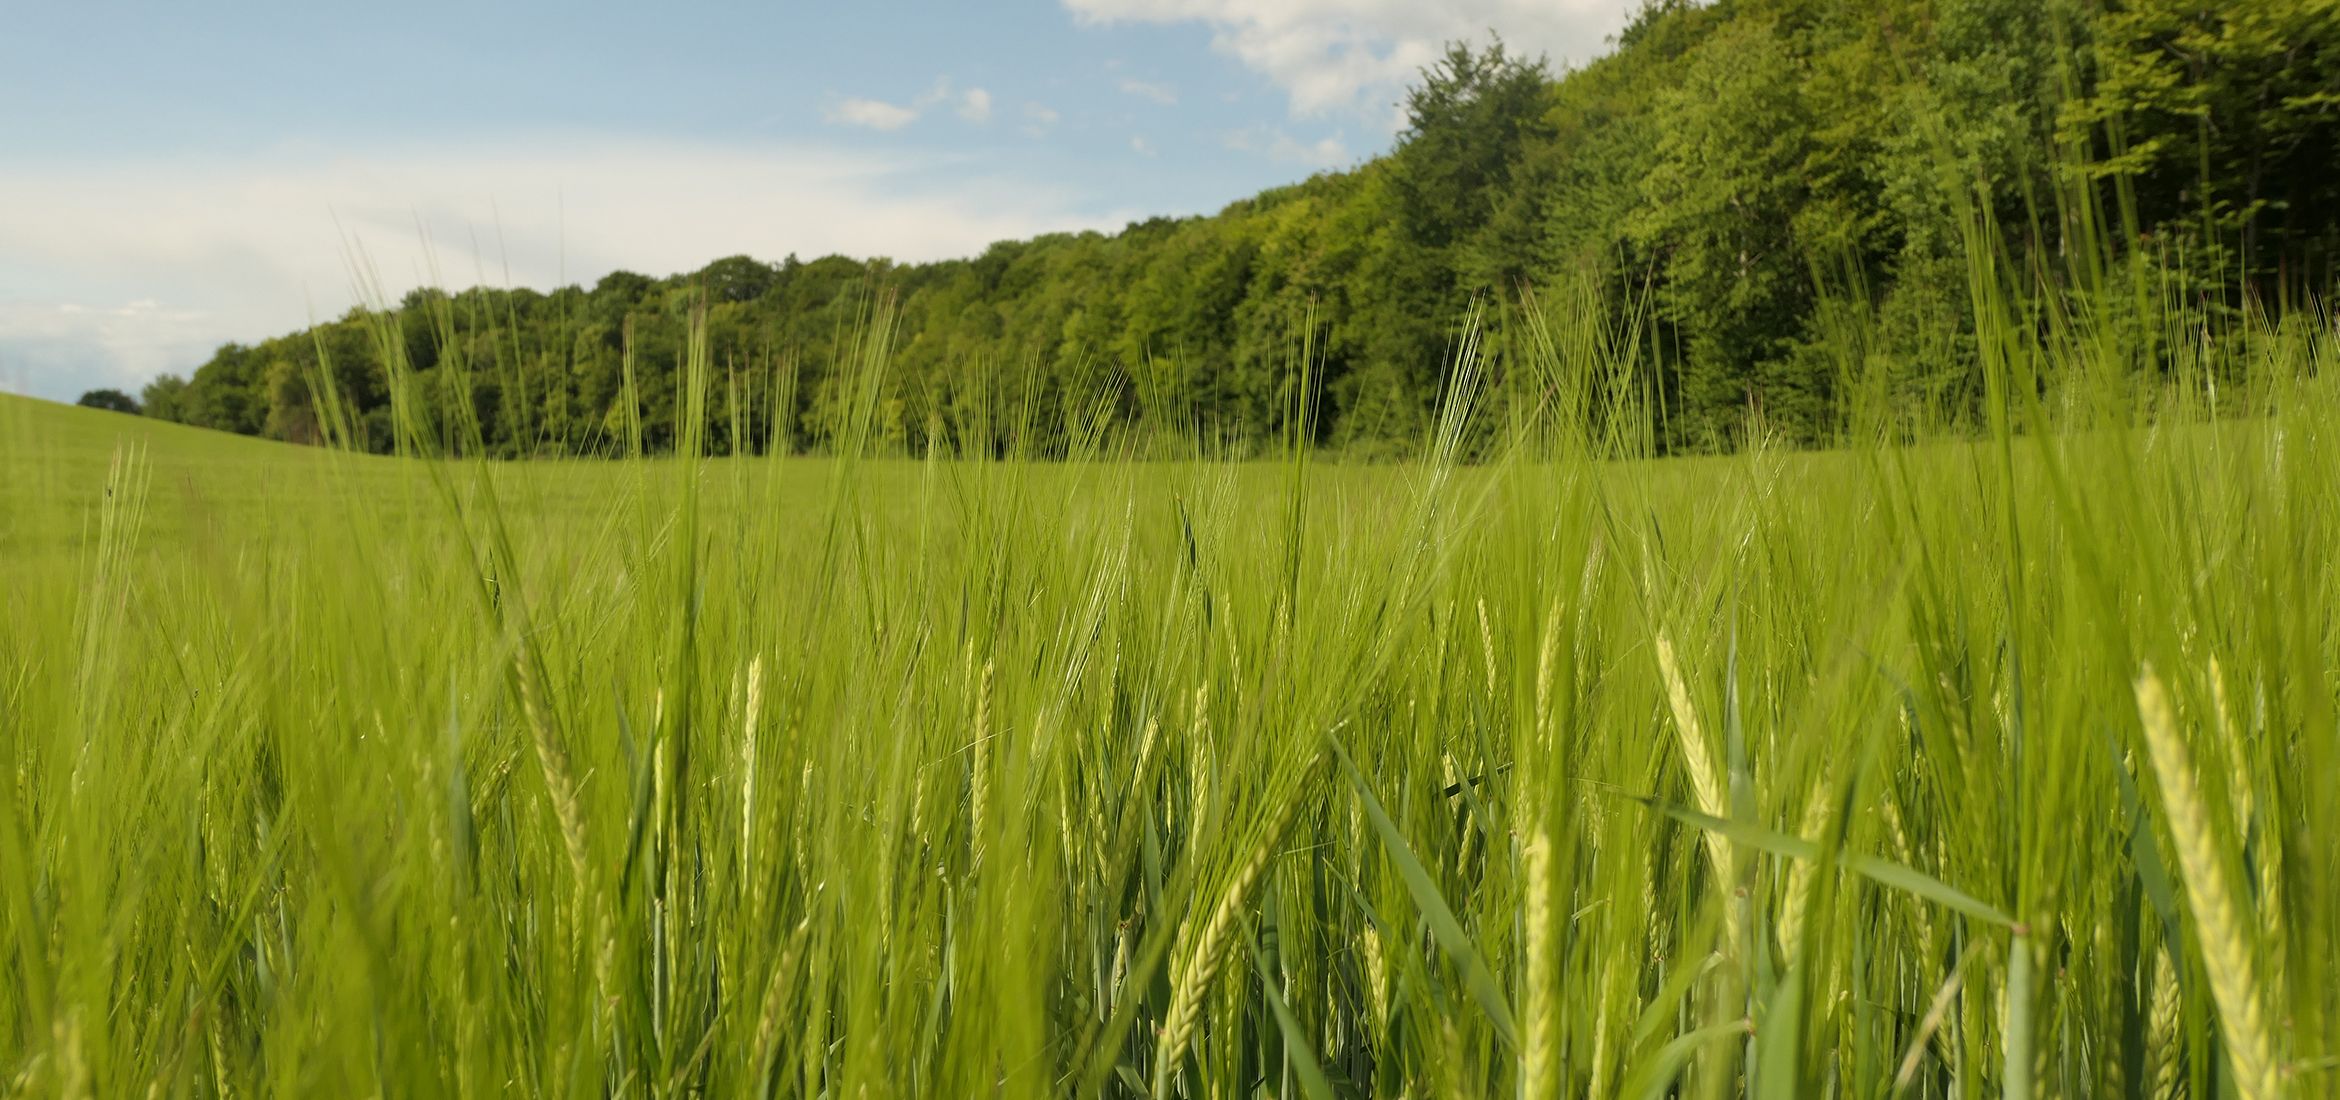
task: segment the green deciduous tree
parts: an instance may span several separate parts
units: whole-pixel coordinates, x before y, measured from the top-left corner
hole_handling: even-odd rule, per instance
[[[2328,0],[1648,0],[1601,58],[1562,74],[1501,44],[1454,43],[1417,80],[1390,153],[1230,203],[1215,214],[1000,242],[971,257],[905,266],[880,259],[729,256],[664,279],[616,270],[586,288],[419,290],[402,297],[392,326],[348,316],[252,345],[225,345],[184,382],[160,378],[146,394],[151,414],[237,432],[318,439],[331,419],[316,388],[329,382],[356,444],[389,447],[388,371],[408,371],[424,435],[505,455],[621,452],[638,422],[648,448],[672,446],[692,318],[703,318],[718,384],[709,399],[709,446],[725,452],[828,447],[855,402],[856,342],[889,303],[878,444],[903,451],[1064,453],[1068,428],[1101,409],[1235,449],[1287,437],[1303,371],[1317,385],[1319,437],[1356,456],[1411,452],[1429,428],[1471,316],[1492,402],[1542,400],[1548,380],[1520,367],[1531,337],[1522,295],[1599,288],[1601,339],[1635,341],[1627,387],[1658,404],[1668,450],[1731,446],[1755,417],[1773,438],[1823,443],[1837,436],[1847,380],[1870,402],[1952,419],[1977,415],[1982,396],[1966,255],[1976,243],[2003,251],[2030,278],[2067,280],[2193,256],[2204,294],[2248,284],[2273,303],[2329,289],[2340,240],[2340,5]],[[2067,247],[2078,218],[2101,205],[2129,217],[2111,256]],[[2143,370],[2160,347],[2148,332],[2128,339]]]
[[[2340,239],[2340,172],[2340,141],[2340,5],[2326,0],[2251,0],[2247,3],[2204,3],[2199,0],[2122,0],[2107,5],[2093,29],[2093,87],[2069,103],[2061,118],[2068,134],[2102,142],[2093,175],[2122,182],[2134,193],[2143,228],[2166,225],[2239,244],[2241,265],[2255,278],[2276,280],[2302,289],[2328,281]]]
[[[142,411],[138,401],[120,390],[111,388],[100,388],[85,392],[75,403],[79,406],[136,415]]]

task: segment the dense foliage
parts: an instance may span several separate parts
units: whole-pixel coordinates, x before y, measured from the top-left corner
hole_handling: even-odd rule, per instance
[[[138,415],[142,410],[138,400],[117,389],[101,388],[85,392],[75,403],[80,406]]]
[[[1964,272],[1971,196],[1985,196],[2010,256],[2062,277],[2075,210],[2102,207],[2112,225],[2086,227],[2125,256],[2204,275],[2194,297],[2212,305],[2297,302],[2329,284],[2340,232],[2340,7],[2320,0],[2206,4],[2193,0],[1652,0],[1604,59],[1563,75],[1494,47],[1454,49],[1408,96],[1409,123],[1389,155],[1234,203],[1217,214],[1001,243],[970,259],[915,265],[832,257],[769,263],[738,255],[665,280],[619,271],[587,289],[420,291],[399,302],[403,340],[379,342],[359,314],[253,346],[227,345],[187,380],[166,376],[144,395],[151,415],[249,434],[314,441],[321,362],[365,446],[390,446],[386,357],[437,375],[426,400],[473,406],[496,453],[607,452],[638,417],[653,448],[667,447],[689,317],[702,308],[724,385],[712,396],[713,441],[720,450],[829,447],[845,340],[881,297],[899,301],[893,371],[878,415],[881,437],[903,447],[996,448],[1021,425],[1060,424],[1099,393],[1210,438],[1273,439],[1302,355],[1322,388],[1324,441],[1363,454],[1419,437],[1475,307],[1499,389],[1534,331],[1536,291],[1586,278],[1607,284],[1616,328],[1650,347],[1639,385],[1662,406],[1662,445],[1671,451],[1731,445],[1753,419],[1794,440],[1831,439],[1848,370],[1878,381],[1891,402],[1956,418],[1981,400]],[[1855,365],[1823,351],[1848,322],[1873,331]]]

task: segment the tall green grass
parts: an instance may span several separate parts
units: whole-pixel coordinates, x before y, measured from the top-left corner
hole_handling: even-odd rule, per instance
[[[1986,257],[1975,279],[1989,430],[1971,437],[1854,415],[1843,450],[1652,461],[1642,339],[1579,286],[1539,307],[1530,379],[1508,378],[1498,407],[1466,342],[1435,431],[1412,463],[1359,469],[1312,456],[1303,403],[1282,462],[1148,461],[1092,430],[1069,461],[873,454],[867,442],[890,323],[872,318],[833,459],[703,459],[690,433],[718,372],[694,348],[679,459],[501,464],[439,456],[465,425],[422,425],[386,326],[404,458],[301,451],[9,400],[0,423],[0,1089],[30,1095],[2257,1097],[2340,1093],[2339,445],[2329,326],[2248,316],[2211,322],[2122,278],[2123,313],[2099,290],[2025,291]]]

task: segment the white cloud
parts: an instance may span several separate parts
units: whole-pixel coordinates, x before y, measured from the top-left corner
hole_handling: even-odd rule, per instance
[[[1061,119],[1059,112],[1043,104],[1035,102],[1028,102],[1023,105],[1022,112],[1026,121],[1022,129],[1027,136],[1034,138],[1044,137]]]
[[[1141,156],[1152,157],[1157,155],[1157,151],[1148,140],[1141,136],[1132,136],[1129,143],[1132,150]]]
[[[989,92],[982,88],[977,87],[968,89],[960,98],[958,113],[965,120],[976,123],[988,122],[992,112],[992,98]]]
[[[906,105],[866,98],[847,98],[829,107],[823,115],[831,123],[859,126],[884,132],[898,131],[921,117],[930,109],[940,105],[950,104],[957,115],[965,121],[978,124],[986,123],[992,115],[993,98],[985,88],[973,87],[961,92],[955,90],[947,77],[940,77],[928,90]]]
[[[898,130],[915,120],[921,114],[918,109],[877,100],[861,98],[849,98],[829,109],[825,116],[829,122],[865,127],[885,132]]]
[[[1132,79],[1122,79],[1118,86],[1122,92],[1166,106],[1173,106],[1179,101],[1175,89],[1165,84]]]
[[[1060,229],[1109,228],[1130,220],[1133,210],[1088,210],[1068,189],[934,160],[810,147],[741,148],[589,134],[559,134],[490,141],[341,150],[286,148],[268,152],[44,162],[0,161],[0,384],[67,399],[97,384],[133,389],[159,371],[189,371],[227,340],[253,341],[293,330],[356,305],[348,242],[354,242],[392,299],[424,283],[550,286],[593,281],[618,267],[662,276],[740,252],[768,259],[831,253],[919,260],[974,254],[993,241]]]
[[[0,390],[20,390],[63,400],[90,389],[109,387],[135,394],[156,372],[179,365],[193,347],[198,363],[219,342],[208,335],[217,326],[209,312],[201,309],[169,308],[152,299],[143,298],[116,305],[14,301],[0,302]]]
[[[1275,160],[1298,164],[1313,168],[1325,168],[1340,165],[1350,159],[1350,153],[1339,135],[1324,137],[1312,142],[1299,140],[1278,127],[1254,126],[1228,133],[1224,138],[1224,145],[1231,150],[1263,154]]]
[[[1639,0],[1261,0],[1062,0],[1078,18],[1094,22],[1203,23],[1212,29],[1214,48],[1270,78],[1287,91],[1292,112],[1300,117],[1365,106],[1370,94],[1393,94],[1422,68],[1436,61],[1448,40],[1482,40],[1490,27],[1500,32],[1511,47],[1526,54],[1547,53],[1556,63],[1587,62],[1604,50],[1606,39],[1624,26]]]

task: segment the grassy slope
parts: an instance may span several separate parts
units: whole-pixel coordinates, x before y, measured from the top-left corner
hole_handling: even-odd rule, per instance
[[[2062,1094],[2125,1094],[2164,1071],[2203,1095],[2223,1049],[2315,1066],[2335,1053],[2340,748],[2331,739],[2340,509],[2327,399],[2302,397],[2287,416],[2248,431],[2118,432],[2047,442],[1656,464],[1503,464],[1486,470],[742,461],[475,467],[350,458],[18,400],[1,404],[0,749],[17,774],[0,802],[0,1070],[38,1092],[528,1093],[1051,1094],[1078,1088],[1300,1093],[1322,1072],[1370,1091],[1494,1095],[1524,1079],[1600,1096],[1685,1074],[1694,1094],[1808,1095],[1831,1078],[1872,1094],[1910,1061],[1914,1096],[2035,1078]],[[2132,690],[2149,661],[2176,691],[2196,803],[2173,802]],[[1793,832],[1929,876],[1795,872],[1771,836]],[[1736,833],[1703,833],[1632,797],[1740,818]],[[2225,907],[2189,901],[2208,873]],[[120,441],[145,458],[109,476]]]
[[[0,459],[8,475],[0,481],[0,545],[12,554],[55,549],[78,540],[103,495],[109,468],[119,454],[138,451],[161,489],[150,517],[159,536],[174,542],[216,525],[268,522],[271,506],[285,500],[261,492],[270,483],[295,484],[310,478],[326,458],[313,449],[104,411],[0,394]]]

